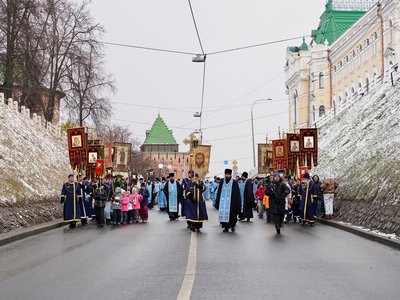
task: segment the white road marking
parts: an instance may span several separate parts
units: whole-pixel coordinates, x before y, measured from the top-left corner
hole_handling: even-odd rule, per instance
[[[197,233],[193,232],[191,234],[191,238],[189,251],[187,267],[185,275],[180,291],[178,295],[177,300],[189,300],[191,295],[192,290],[195,277],[196,270],[197,256]]]

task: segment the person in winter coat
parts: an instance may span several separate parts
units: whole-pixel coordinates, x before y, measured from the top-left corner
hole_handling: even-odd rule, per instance
[[[270,210],[273,215],[276,231],[279,236],[280,230],[284,219],[285,209],[285,202],[286,204],[285,198],[289,195],[290,191],[287,185],[283,182],[281,177],[279,173],[275,173],[272,182],[266,187],[265,192],[266,195],[269,196],[269,202]]]
[[[121,194],[123,195],[122,198],[121,206],[122,218],[122,224],[127,224],[128,222],[128,206],[130,203],[129,192],[126,191]]]
[[[142,182],[141,187],[139,193],[142,197],[142,200],[140,200],[140,210],[139,212],[142,222],[146,222],[148,219],[148,207],[150,194],[146,187],[146,184]]]
[[[119,187],[117,187],[114,195],[113,198],[111,205],[113,212],[112,214],[113,218],[113,225],[115,226],[119,226],[121,223],[121,209],[122,195],[121,188]]]
[[[323,202],[323,194],[321,186],[321,184],[319,176],[315,175],[312,178],[314,183],[314,187],[317,195],[317,201],[316,201],[313,203],[315,211],[315,218],[322,216],[321,214],[322,212],[322,208],[324,207]]]
[[[333,217],[333,204],[334,198],[337,193],[337,189],[339,185],[337,181],[333,178],[325,178],[322,182],[321,186],[323,193],[324,200],[325,214],[327,219],[332,219]]]
[[[132,200],[132,222],[134,223],[138,223],[139,221],[139,213],[141,206],[141,204],[140,204],[144,197],[137,192],[137,187],[135,187],[132,189],[132,193],[130,196],[131,202]]]
[[[263,184],[262,182],[256,192],[257,206],[258,210],[258,214],[259,218],[263,218],[264,209],[263,198],[264,200],[265,188],[264,182]]]

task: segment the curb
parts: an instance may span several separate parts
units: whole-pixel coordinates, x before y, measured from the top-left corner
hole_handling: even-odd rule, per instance
[[[57,221],[54,221],[38,225],[36,225],[26,228],[17,229],[6,233],[0,234],[0,247],[13,242],[35,235],[61,227],[65,225],[67,225],[68,224],[64,222],[59,220],[55,220]]]
[[[318,222],[323,224],[337,228],[348,232],[359,236],[370,240],[376,242],[380,243],[393,248],[400,250],[400,241],[382,236],[378,235],[378,234],[360,229],[346,224],[342,224],[336,221],[320,219],[317,219]]]

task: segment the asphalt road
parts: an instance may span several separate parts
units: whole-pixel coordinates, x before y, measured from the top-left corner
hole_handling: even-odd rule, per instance
[[[273,226],[258,218],[249,223],[239,223],[236,233],[223,233],[216,220],[216,210],[209,206],[209,220],[201,234],[193,234],[187,230],[184,220],[169,223],[167,215],[156,210],[150,212],[149,223],[124,226],[119,228],[107,227],[99,230],[93,225],[75,229],[61,228],[0,247],[0,300],[17,299],[177,299],[179,293],[183,300],[189,295],[195,299],[399,299],[400,252],[396,250],[337,229],[319,224],[312,228],[290,223],[283,228],[281,236],[276,236]]]

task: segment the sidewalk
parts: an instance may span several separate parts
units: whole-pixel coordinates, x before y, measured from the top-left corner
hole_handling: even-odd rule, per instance
[[[389,246],[398,250],[400,250],[400,240],[390,238],[373,232],[372,231],[364,230],[350,224],[343,223],[335,220],[331,220],[319,219],[317,221],[320,223],[334,227],[351,233],[355,234],[359,236],[379,243]]]
[[[67,224],[62,221],[62,219],[58,219],[53,221],[37,225],[32,226],[25,228],[21,228],[13,230],[12,231],[0,234],[0,246],[2,246],[18,240],[48,231],[54,229],[61,227]]]

